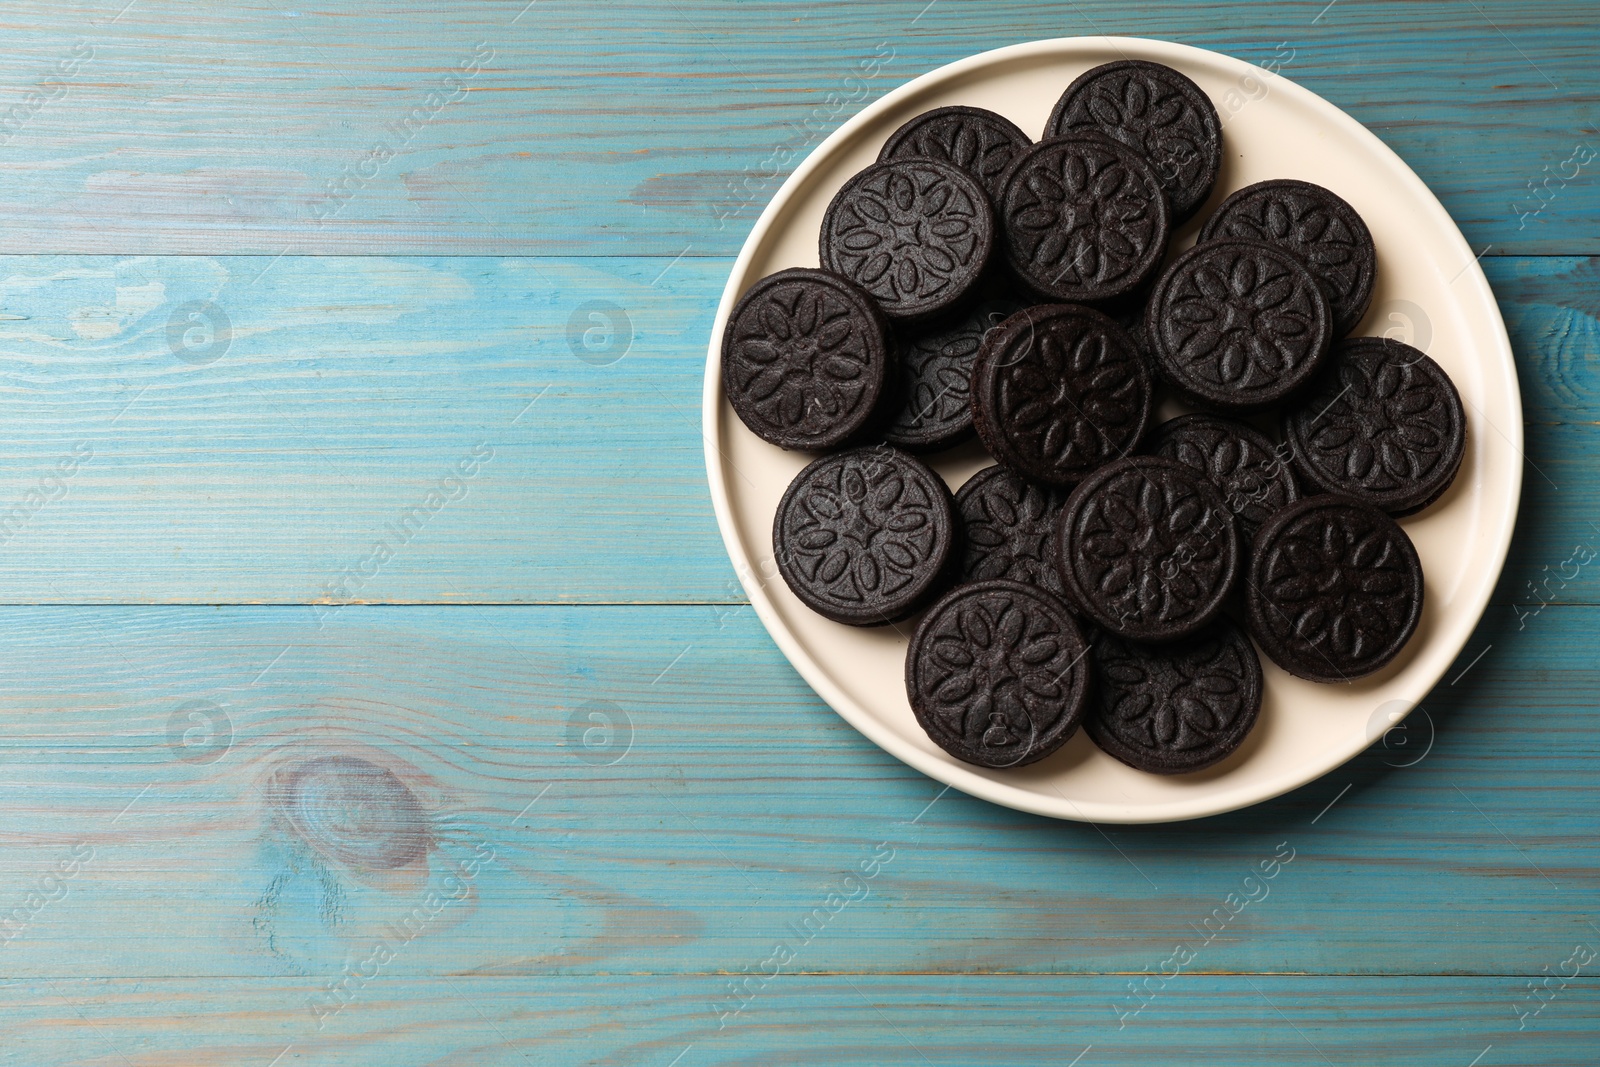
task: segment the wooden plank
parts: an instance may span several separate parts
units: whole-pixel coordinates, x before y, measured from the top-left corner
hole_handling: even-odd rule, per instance
[[[1485,259],[1486,272],[1498,298],[1517,357],[1526,428],[1523,499],[1516,533],[1494,602],[1511,605],[1525,629],[1551,603],[1600,603],[1600,534],[1592,453],[1600,439],[1600,380],[1596,376],[1596,358],[1600,353],[1600,259],[1549,258]]]
[[[273,8],[20,0],[2,15],[10,61],[0,83],[0,217],[10,253],[142,253],[142,258],[13,256],[0,269],[0,602],[0,658],[0,944],[6,952],[6,1064],[798,1063],[1592,1064],[1599,1037],[1594,614],[1596,529],[1598,261],[1600,250],[1600,184],[1572,162],[1599,142],[1591,10],[1579,3],[1284,4],[932,3],[627,2],[607,9],[517,0]],[[818,701],[780,658],[733,584],[705,499],[697,410],[704,341],[732,252],[792,162],[863,104],[925,69],[1014,40],[1092,31],[1168,37],[1269,61],[1367,122],[1432,184],[1485,259],[1513,332],[1527,395],[1529,494],[1499,601],[1409,734],[1280,801],[1194,825],[1112,829],[1057,824],[947,793],[866,743]]]
[[[321,992],[315,978],[58,980],[9,983],[6,1062],[41,1067],[87,1064],[128,1067],[291,1063],[373,1067],[469,1062],[486,1066],[567,1063],[712,1067],[754,1064],[945,1065],[1206,1063],[1242,1067],[1376,1063],[1404,1067],[1466,1067],[1469,1063],[1591,1067],[1600,1032],[1596,982],[1585,977],[1558,989],[1519,1032],[1528,981],[1502,977],[1179,977],[1156,983],[1143,1011],[1119,1024],[1115,1006],[1130,998],[1128,977],[792,976],[770,979],[725,1026],[717,1011],[731,981],[728,977],[489,978],[478,976],[402,979],[380,971],[351,983],[341,1011],[313,1014]]]
[[[1600,419],[1600,381],[1595,364],[1600,347],[1600,259],[1584,257],[1496,257],[1491,254],[1483,259],[1485,271],[1498,300],[1516,351],[1527,420],[1549,424],[1593,424]],[[1405,332],[1396,319],[1393,329]]]
[[[253,258],[10,257],[1,262],[0,417],[9,431],[0,454],[0,600],[7,602],[733,602],[743,600],[714,525],[704,476],[698,412],[705,343],[727,260],[287,257],[277,261]],[[1499,603],[1600,602],[1600,567],[1561,566],[1580,544],[1599,549],[1595,355],[1600,342],[1600,259],[1486,258],[1514,338],[1530,425],[1523,520]],[[428,496],[464,461],[473,473],[434,510]],[[395,553],[386,561],[372,555],[381,540]]]
[[[9,5],[4,19],[10,53],[0,125],[0,224],[12,252],[189,253],[732,254],[780,179],[824,134],[882,93],[925,71],[985,49],[1050,36],[1114,33],[1180,40],[1269,63],[1346,109],[1391,144],[1434,188],[1476,245],[1521,252],[1600,253],[1600,183],[1596,183],[1592,10],[1579,0],[1530,7],[1510,1],[1408,3],[1402,21],[1385,4],[1301,2],[1289,4],[1146,2],[871,4],[829,0],[797,14],[790,3],[626,0],[599,20],[583,5],[478,0],[451,5],[392,3],[379,12],[349,1],[297,10],[225,4],[171,6],[27,0]]]
[[[1155,972],[1177,942],[1205,940],[1188,972],[1543,974],[1580,941],[1599,948],[1600,740],[1593,728],[1597,669],[1590,647],[1600,608],[1549,608],[1537,638],[1519,637],[1509,611],[1494,612],[1409,735],[1276,802],[1195,824],[1101,829],[1022,815],[942,789],[867,743],[819,701],[782,661],[747,607],[405,607],[344,609],[319,629],[308,608],[16,608],[0,611],[0,912],[20,924],[4,949],[10,977],[333,974],[377,933],[423,907],[430,931],[393,964],[394,975],[693,973],[757,968],[776,940],[809,930],[802,969],[823,972]]]
[[[0,264],[7,320],[0,320],[0,408],[9,431],[0,464],[0,579],[8,600],[351,601],[642,600],[729,599],[737,588],[718,541],[705,482],[698,414],[706,335],[727,264],[719,261],[316,258],[248,259],[11,258]],[[378,543],[389,545],[393,558],[373,558]]]

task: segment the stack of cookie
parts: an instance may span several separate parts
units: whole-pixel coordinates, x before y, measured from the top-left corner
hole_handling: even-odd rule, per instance
[[[1133,767],[1162,775],[1197,771],[1223,760],[1244,742],[1261,708],[1263,674],[1256,647],[1290,674],[1322,683],[1348,682],[1385,668],[1413,636],[1422,611],[1423,581],[1417,553],[1395,518],[1427,508],[1450,487],[1465,451],[1465,413],[1452,381],[1426,354],[1386,337],[1348,337],[1370,305],[1378,263],[1371,235],[1355,209],[1328,189],[1298,180],[1265,181],[1228,195],[1201,226],[1195,246],[1170,258],[1171,233],[1211,199],[1223,155],[1222,126],[1208,96],[1183,74],[1159,64],[1127,60],[1092,69],[1068,86],[1037,144],[1000,114],[951,106],[917,116],[889,137],[877,162],[847,181],[826,210],[817,269],[785,270],[755,283],[736,305],[724,332],[721,373],[730,404],[750,430],[779,447],[828,453],[798,474],[776,510],[773,545],[780,573],[799,600],[833,621],[860,626],[894,623],[920,613],[904,672],[911,707],[931,739],[959,759],[993,769],[1031,764],[1058,750],[1081,724],[1100,748]],[[955,494],[919,457],[976,438],[995,461]],[[1152,426],[1163,392],[1193,412]]]

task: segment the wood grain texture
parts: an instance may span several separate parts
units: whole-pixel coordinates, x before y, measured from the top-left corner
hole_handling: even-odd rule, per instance
[[[8,599],[69,601],[638,600],[730,599],[737,588],[717,537],[705,482],[698,414],[705,341],[727,264],[620,259],[518,260],[283,257],[270,259],[19,257],[5,261],[0,331],[0,410],[10,431],[0,469],[0,571]],[[370,560],[379,540],[394,546],[393,559]],[[69,543],[75,564],[62,569],[58,552]]]
[[[31,1066],[222,1067],[271,1063],[379,1067],[467,1063],[495,1067],[553,1064],[645,1064],[684,1067],[834,1064],[849,1067],[921,1063],[949,1067],[1034,1067],[1039,1064],[1128,1065],[1174,1062],[1249,1067],[1379,1063],[1399,1067],[1464,1067],[1471,1062],[1591,1067],[1600,1032],[1592,980],[1571,984],[1520,1032],[1514,1009],[1526,983],[1507,978],[1413,977],[1394,979],[1262,976],[1173,980],[1120,1029],[1113,1005],[1127,996],[1128,977],[788,976],[772,981],[742,1014],[720,1028],[713,1007],[730,982],[726,977],[659,978],[507,979],[464,976],[417,980],[380,976],[352,989],[346,1008],[320,1021],[307,1006],[319,989],[311,980],[123,980],[16,982],[8,984],[8,1032],[0,1063]]]
[[[0,1065],[627,1064],[679,1067],[714,1064],[1593,1064],[1600,1031],[1592,953],[1600,948],[1600,735],[1594,730],[1600,568],[1572,561],[1600,545],[1600,170],[1563,163],[1599,141],[1593,14],[1584,3],[1109,3],[630,0],[600,10],[559,0],[282,6],[20,0],[0,15],[8,47],[0,110],[0,472],[0,961],[7,1007]],[[1411,727],[1301,791],[1241,813],[1170,827],[1097,828],[1034,818],[945,791],[862,740],[793,674],[744,602],[716,533],[705,488],[698,408],[706,338],[733,253],[793,163],[859,107],[922,72],[984,49],[1044,36],[1140,33],[1270,62],[1368,124],[1434,188],[1483,259],[1514,339],[1528,420],[1526,490],[1511,559],[1489,614]]]
[[[280,260],[244,257],[10,257],[0,263],[0,417],[9,431],[0,454],[0,601],[34,602],[742,602],[713,520],[703,467],[698,407],[707,337],[729,264],[724,260],[285,257]],[[1529,464],[1519,534],[1497,603],[1600,602],[1600,567],[1561,566],[1579,545],[1600,549],[1596,355],[1600,352],[1600,259],[1560,257],[1485,259],[1511,332],[1524,389]],[[464,459],[475,473],[429,500]],[[374,559],[377,542],[391,544],[393,558]]]
[[[1600,161],[1563,166],[1579,144],[1600,149],[1594,110],[1600,79],[1592,62],[1593,14],[1582,4],[1453,3],[1301,2],[1283,4],[1152,2],[865,3],[825,0],[799,8],[772,0],[629,0],[605,10],[551,0],[367,5],[350,0],[303,9],[198,3],[123,6],[117,0],[25,1],[7,6],[8,63],[0,128],[0,222],[10,251],[152,253],[732,254],[783,176],[821,137],[871,100],[914,76],[985,49],[1038,38],[1106,33],[1175,39],[1263,63],[1290,56],[1282,72],[1343,107],[1392,145],[1435,190],[1475,245],[1528,253],[1600,253]],[[864,81],[858,63],[885,58]]]
[[[1,913],[21,907],[18,934],[4,945],[5,974],[16,977],[321,975],[337,971],[374,936],[448,896],[386,973],[524,975],[735,972],[758,968],[779,939],[798,944],[798,970],[847,973],[1154,972],[1180,940],[1197,950],[1186,973],[1493,974],[1541,977],[1580,942],[1599,948],[1600,738],[1592,728],[1597,669],[1586,649],[1598,609],[1551,607],[1537,639],[1517,637],[1508,611],[1494,612],[1411,730],[1286,798],[1194,824],[1103,829],[1019,814],[942,789],[864,741],[793,675],[747,607],[408,607],[343,609],[319,630],[309,608],[16,608],[0,613]],[[91,852],[45,906],[26,903],[53,868]]]

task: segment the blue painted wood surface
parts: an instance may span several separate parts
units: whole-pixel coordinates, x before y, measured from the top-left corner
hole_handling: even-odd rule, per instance
[[[601,10],[557,0],[296,7],[25,2],[9,5],[0,108],[0,688],[0,974],[7,1003],[0,1064],[262,1064],[1207,1063],[1586,1064],[1600,1056],[1599,664],[1600,570],[1578,562],[1600,546],[1600,165],[1561,166],[1599,136],[1592,4],[1157,3],[621,2]],[[1159,36],[1267,60],[1368,123],[1434,187],[1483,258],[1514,340],[1528,417],[1526,491],[1511,559],[1487,618],[1409,729],[1295,795],[1194,825],[1118,829],[1051,823],[942,790],[860,739],[797,679],[742,601],[708,511],[697,416],[705,338],[733,254],[794,155],[884,91],[943,62],[1014,41],[1097,31]],[[893,54],[869,82],[845,82],[855,58]]]
[[[1038,38],[1111,33],[1172,39],[1268,63],[1348,110],[1401,152],[1478,242],[1508,252],[1600,252],[1600,157],[1569,181],[1574,145],[1596,143],[1593,9],[1581,0],[1540,5],[1414,0],[1399,10],[1380,0],[1128,4],[1097,0],[981,3],[919,0],[625,0],[601,10],[563,0],[398,0],[370,6],[348,1],[306,7],[137,3],[119,17],[117,0],[19,1],[8,5],[8,95],[18,110],[1,122],[0,219],[12,250],[135,253],[423,253],[692,255],[733,253],[794,158],[866,103],[916,75],[983,50]],[[854,79],[858,60],[887,56],[875,77]]]

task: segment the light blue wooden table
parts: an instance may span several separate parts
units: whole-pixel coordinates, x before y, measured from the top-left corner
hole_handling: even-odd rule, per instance
[[[643,0],[276,5],[158,0],[18,0],[6,6],[0,100],[0,885],[0,1063],[24,1065],[1006,1064],[1495,1065],[1600,1063],[1600,373],[1600,12],[1591,0],[1289,3]],[[1517,540],[1493,607],[1413,731],[1281,801],[1191,825],[1102,829],[1023,816],[942,789],[875,749],[828,710],[791,671],[742,599],[714,527],[702,467],[697,400],[712,313],[735,251],[792,161],[869,100],[936,65],[1019,40],[1097,32],[1165,37],[1271,63],[1367,123],[1432,185],[1483,258],[1512,334],[1523,382],[1529,459]]]

